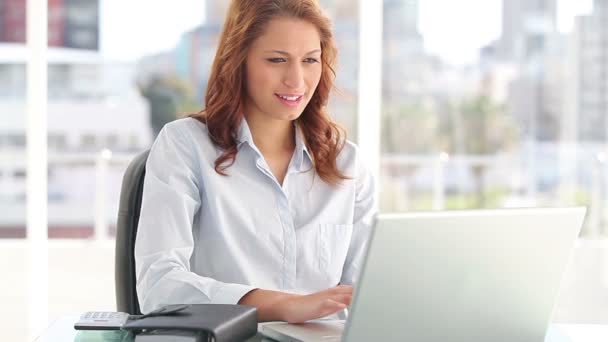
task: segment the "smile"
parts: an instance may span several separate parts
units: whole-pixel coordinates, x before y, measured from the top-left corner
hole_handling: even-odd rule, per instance
[[[294,96],[287,95],[283,95],[275,94],[276,97],[285,105],[290,107],[294,107],[298,106],[303,98],[303,95],[292,95]]]

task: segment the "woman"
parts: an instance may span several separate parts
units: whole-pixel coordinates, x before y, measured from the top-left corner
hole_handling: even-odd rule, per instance
[[[355,278],[361,266],[373,205],[373,183],[370,173],[361,162],[356,146],[345,140],[341,131],[326,114],[325,109],[334,78],[333,66],[336,53],[330,25],[315,0],[234,0],[230,7],[208,83],[204,110],[200,113],[165,125],[154,144],[148,157],[141,212],[135,250],[139,302],[144,313],[170,303],[237,303],[256,306],[260,321],[277,320],[300,322],[333,314],[350,305]]]

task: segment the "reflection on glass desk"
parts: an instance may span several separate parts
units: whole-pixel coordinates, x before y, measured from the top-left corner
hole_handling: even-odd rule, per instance
[[[82,330],[74,330],[74,323],[78,321],[79,316],[63,316],[50,324],[44,333],[35,340],[35,342],[121,342],[133,342],[134,338],[133,334],[121,331],[104,331]],[[262,336],[257,336],[245,341],[248,342],[259,342],[263,340]]]
[[[72,342],[133,342],[133,335],[119,331],[78,331],[73,328],[74,324],[78,319],[78,316],[64,316],[52,323],[42,335],[35,342],[54,342],[59,341]],[[544,342],[604,342],[608,341],[608,325],[598,324],[551,324]],[[270,341],[261,336],[257,336],[247,341],[248,342]]]

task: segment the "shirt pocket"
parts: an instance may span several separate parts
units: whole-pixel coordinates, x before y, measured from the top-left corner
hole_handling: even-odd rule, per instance
[[[319,251],[319,270],[337,282],[341,276],[343,267],[350,244],[352,234],[353,226],[352,224],[320,224],[319,227],[318,241]]]

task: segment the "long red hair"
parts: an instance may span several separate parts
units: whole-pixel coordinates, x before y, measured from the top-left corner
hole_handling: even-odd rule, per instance
[[[226,169],[234,163],[238,151],[236,137],[243,115],[243,99],[246,92],[244,79],[245,75],[245,63],[249,48],[255,39],[262,35],[267,24],[272,18],[285,17],[301,19],[311,23],[317,27],[320,35],[322,72],[320,80],[314,94],[297,121],[302,130],[306,145],[312,156],[314,167],[321,179],[330,184],[335,185],[348,178],[339,171],[335,160],[345,144],[345,131],[329,117],[326,108],[330,92],[334,86],[335,73],[334,69],[337,54],[330,21],[324,14],[315,0],[233,0],[230,5],[213,64],[205,97],[205,108],[193,117],[206,124],[212,142],[225,151],[215,162],[215,171],[226,176]]]

